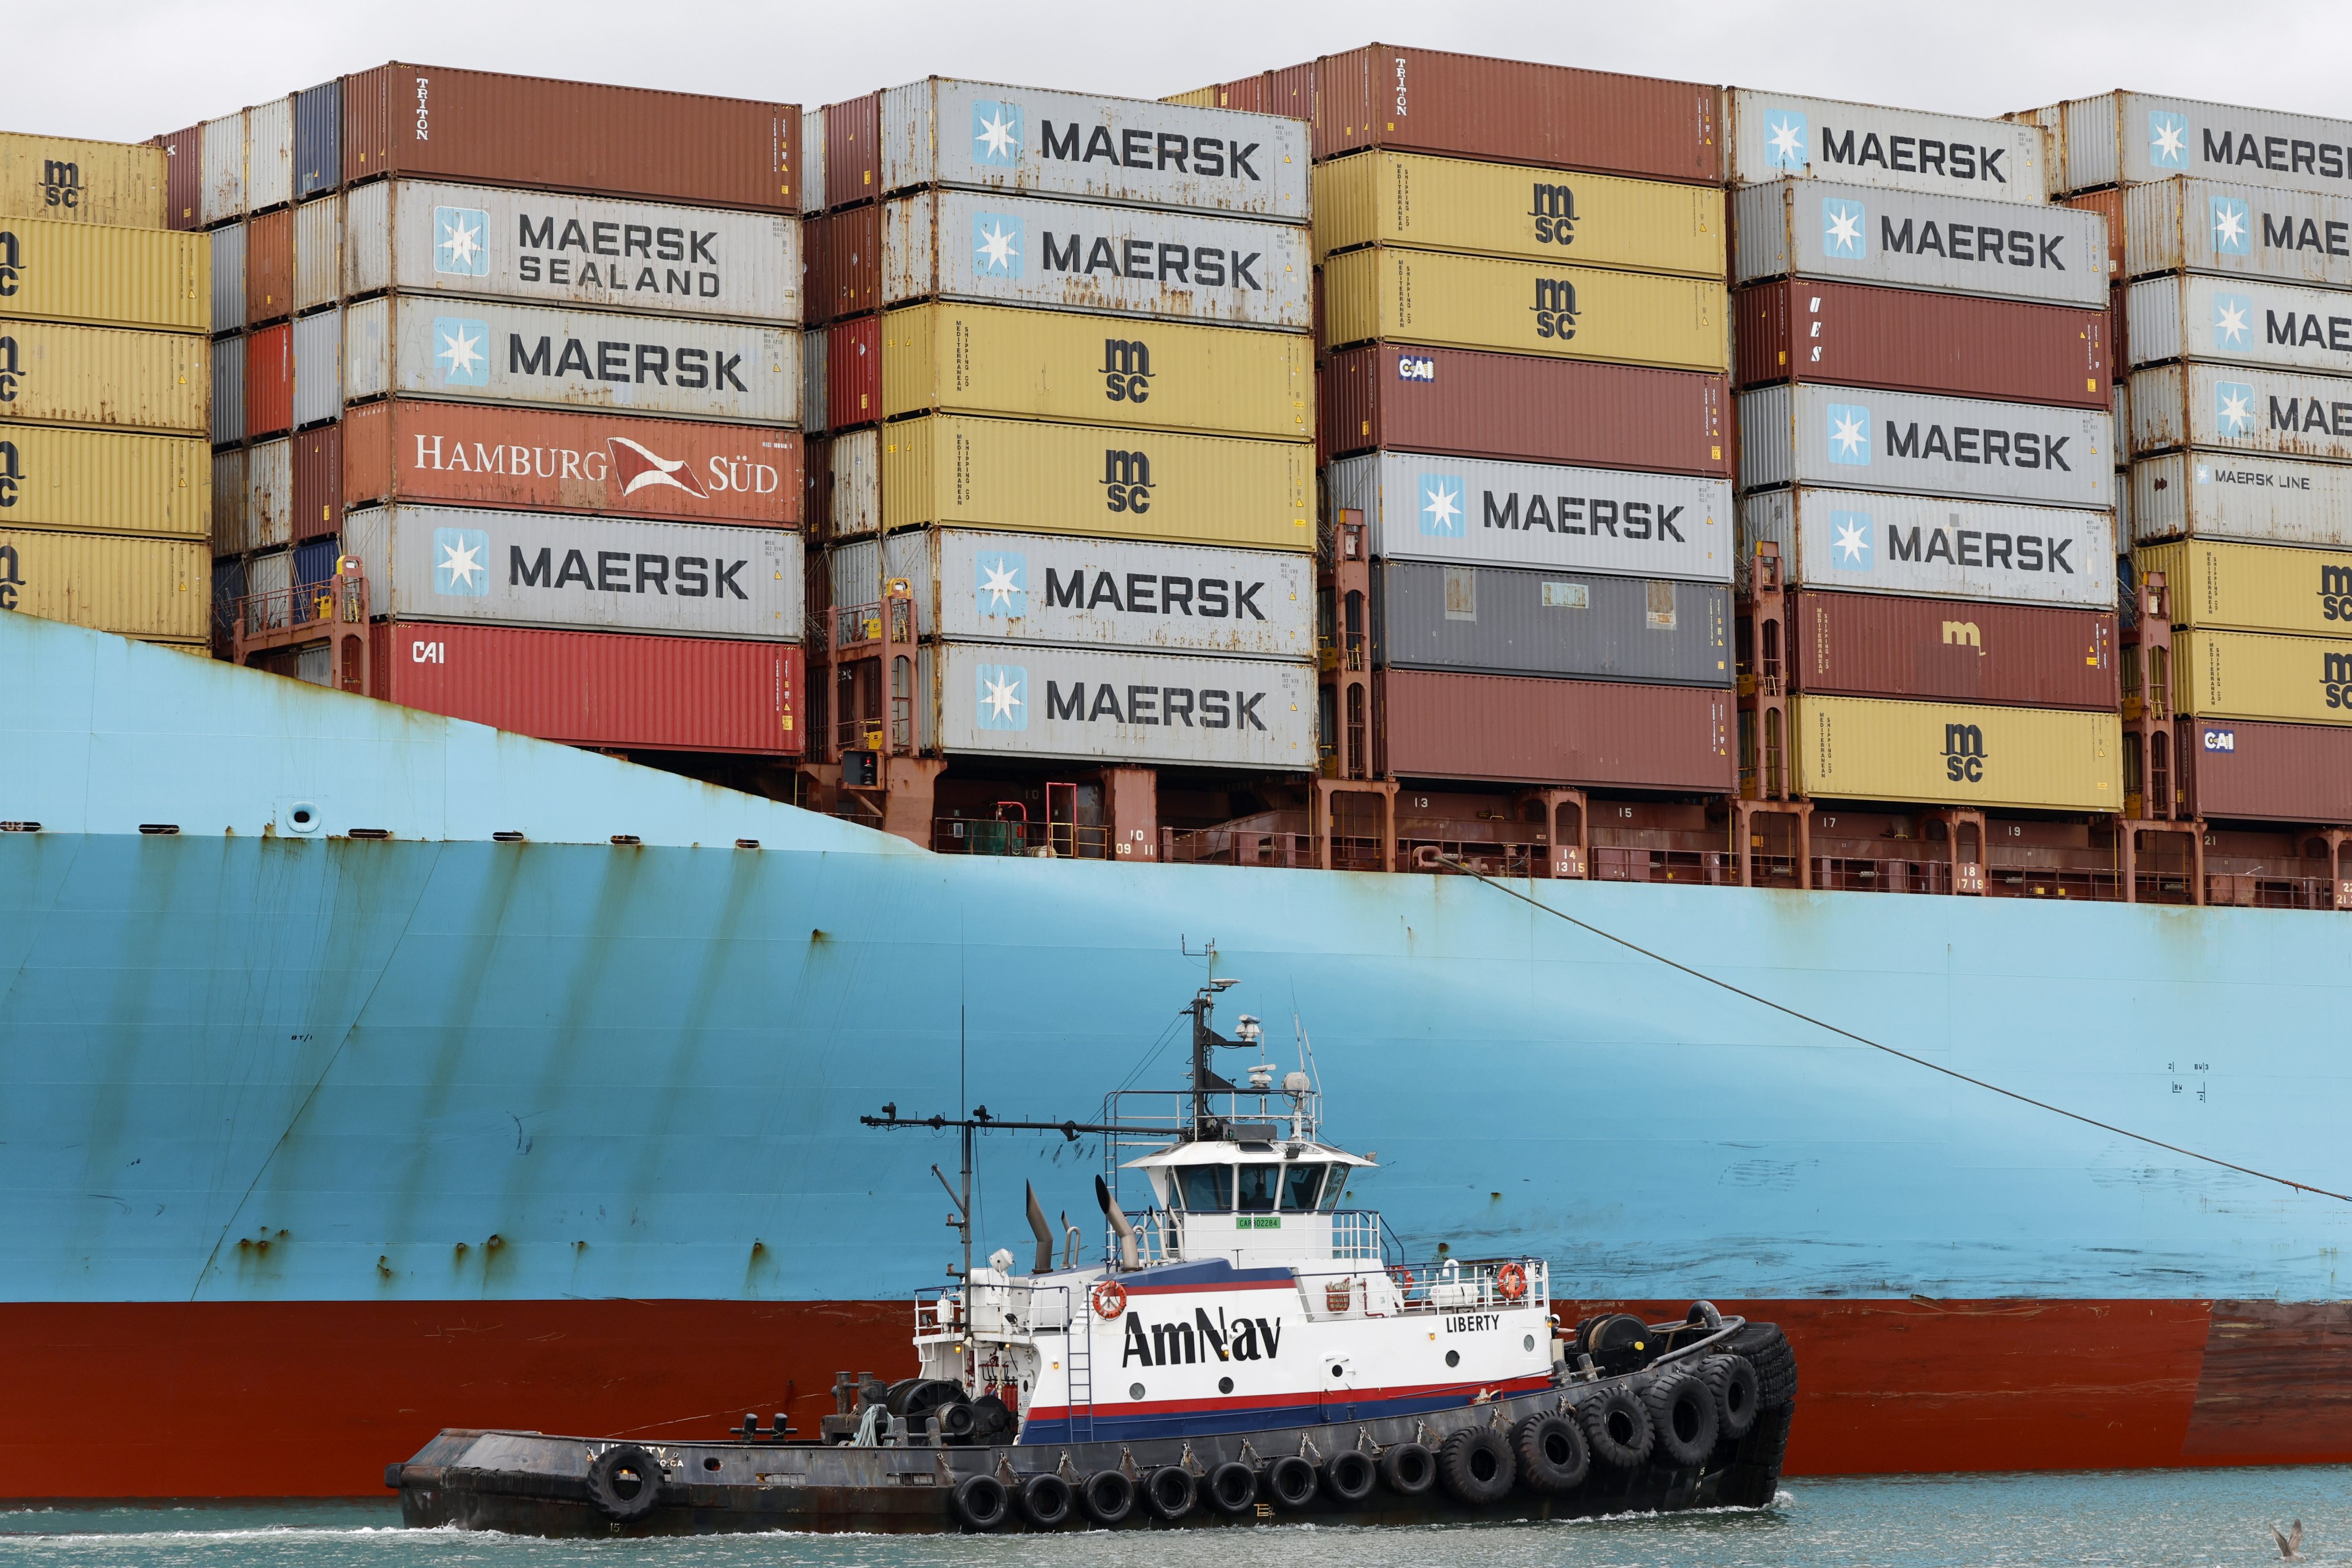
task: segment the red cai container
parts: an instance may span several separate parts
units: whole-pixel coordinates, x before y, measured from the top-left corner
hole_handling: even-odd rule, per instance
[[[285,433],[292,426],[293,376],[290,322],[250,333],[246,340],[245,384],[246,396],[246,436],[248,440]]]
[[[2194,719],[2178,722],[2175,763],[2180,803],[2191,818],[2287,822],[2310,825],[2352,824],[2352,728]]]
[[[1797,381],[2105,409],[2113,399],[2107,311],[1916,290],[1783,279],[1742,289],[1733,297],[1734,368],[1741,387]]]
[[[799,716],[803,677],[803,650],[796,645],[413,622],[379,622],[371,632],[372,695],[386,700],[550,741],[624,749],[796,755],[803,749]]]
[[[1724,376],[1568,360],[1375,342],[1329,354],[1318,375],[1318,426],[1326,458],[1382,448],[1507,459],[1731,477],[1734,453],[1727,437],[1729,383]]]
[[[184,231],[201,228],[202,169],[201,164],[202,123],[158,136],[151,142],[166,153],[165,226]]]
[[[289,206],[247,220],[246,285],[247,324],[254,325],[286,318],[291,314],[294,279],[293,211]]]
[[[1410,778],[1638,788],[1727,794],[1737,785],[1732,690],[1391,669],[1376,676],[1380,764],[1389,775]]]
[[[873,203],[880,195],[880,93],[875,92],[824,107],[824,198],[830,210]]]
[[[1371,147],[1685,183],[1717,184],[1725,178],[1718,90],[1713,86],[1429,50],[1373,45],[1315,62],[1313,154],[1318,162]]]
[[[881,302],[881,205],[873,203],[829,215],[820,239],[827,254],[822,265],[830,321],[877,311]]]
[[[340,533],[343,511],[342,426],[331,423],[294,436],[292,447],[292,533],[297,543]]]
[[[1801,692],[1890,699],[1927,700],[2113,711],[2119,706],[2117,616],[2108,611],[1834,592],[1805,592],[1790,595],[1788,633],[1791,688]]]
[[[341,495],[349,507],[396,501],[593,513],[788,528],[799,525],[803,489],[801,437],[793,431],[674,419],[394,398],[347,409],[341,430]]]
[[[394,174],[797,214],[799,109],[791,105],[503,74],[394,63],[343,78],[342,173],[347,183]]]
[[[881,318],[876,315],[852,321],[836,323],[829,331],[826,363],[827,426],[836,432],[878,422],[881,416],[879,335]]]

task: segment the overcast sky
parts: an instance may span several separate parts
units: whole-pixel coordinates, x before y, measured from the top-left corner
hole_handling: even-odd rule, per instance
[[[559,5],[471,0],[399,0],[355,4],[113,1],[10,6],[5,29],[11,68],[0,128],[134,141],[391,59],[814,104],[932,74],[1151,98],[1376,40],[1988,116],[2119,86],[2352,119],[2352,6],[2216,5],[2213,0],[1969,0],[1888,5],[1858,0],[1615,0],[1614,4],[1338,0],[831,0],[823,5],[656,0],[568,0]]]

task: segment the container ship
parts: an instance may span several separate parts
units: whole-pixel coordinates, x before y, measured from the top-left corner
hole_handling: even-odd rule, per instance
[[[2122,92],[1984,120],[1375,45],[1151,102],[936,77],[811,109],[392,63],[132,145],[0,135],[0,1174],[16,1198],[0,1307],[18,1374],[0,1400],[0,1497],[358,1496],[444,1426],[707,1438],[754,1410],[816,1423],[842,1371],[897,1375],[916,1290],[942,1282],[935,1147],[860,1128],[866,1113],[1038,1116],[1164,1069],[1189,996],[1213,976],[1307,1066],[1345,1064],[1331,1106],[1380,1157],[1376,1203],[1414,1254],[1549,1257],[1556,1314],[1679,1317],[1693,1298],[1787,1328],[1803,1366],[1790,1474],[2346,1461],[2352,1428],[2320,1379],[2344,1328],[2335,1264],[2352,1211],[2328,1058],[2352,901],[2352,541],[2331,310],[2352,281],[2326,238],[2352,212],[2294,148],[2352,145],[2345,123]],[[1099,1147],[1012,1134],[981,1139],[981,1220],[1014,1224],[1021,1184],[1087,1215]]]

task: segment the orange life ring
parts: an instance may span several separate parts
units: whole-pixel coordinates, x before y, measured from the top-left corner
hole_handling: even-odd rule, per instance
[[[1092,1292],[1093,1307],[1097,1315],[1106,1320],[1117,1320],[1126,1310],[1127,1297],[1123,1287],[1114,1280],[1102,1280],[1095,1286]]]
[[[1401,1300],[1408,1298],[1418,1286],[1412,1268],[1402,1265],[1391,1265],[1389,1271]]]
[[[1506,1263],[1496,1269],[1496,1285],[1498,1293],[1507,1301],[1517,1302],[1523,1298],[1528,1289],[1527,1278],[1524,1268],[1516,1263]]]

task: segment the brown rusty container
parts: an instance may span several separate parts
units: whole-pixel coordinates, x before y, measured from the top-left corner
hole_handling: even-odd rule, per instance
[[[1538,462],[1731,477],[1733,452],[1727,431],[1729,396],[1727,378],[1702,374],[1472,351],[1374,342],[1332,353],[1318,377],[1318,421],[1325,458],[1384,448]]]
[[[819,215],[803,217],[802,229],[803,280],[803,325],[806,330],[821,327],[831,321],[834,291],[824,239],[832,223],[828,216]]]
[[[257,331],[245,340],[244,391],[245,402],[244,437],[252,440],[286,432],[292,427],[293,393],[293,368],[290,322]]]
[[[156,137],[153,143],[163,151],[166,156],[165,226],[176,229],[194,230],[201,228],[202,163],[201,152],[203,127],[201,123]]]
[[[1633,788],[1727,795],[1735,788],[1732,691],[1725,689],[1391,669],[1376,676],[1380,764],[1385,773],[1402,778]]]
[[[247,326],[257,326],[285,318],[291,313],[295,282],[294,214],[290,208],[280,208],[247,221],[245,279]]]
[[[395,173],[485,183],[798,214],[800,110],[790,105],[513,75],[394,63],[343,78],[342,171],[347,184]]]
[[[1806,592],[1790,595],[1788,627],[1790,687],[1802,693],[2115,711],[2119,707],[2117,617],[2113,612],[1984,602],[1832,592]]]
[[[840,323],[830,329],[827,349],[827,426],[835,433],[877,423],[882,418],[883,403],[881,379],[883,317],[870,315],[856,321]]]
[[[2067,197],[2061,205],[2073,208],[2099,213],[2105,218],[2110,255],[2109,277],[2118,288],[2127,279],[2125,258],[2124,192],[2119,186]]]
[[[2184,816],[2193,818],[2273,821],[2326,825],[2352,823],[2352,728],[2210,719],[2178,721],[2174,784]]]
[[[826,321],[835,321],[877,310],[882,301],[882,207],[870,202],[862,206],[829,215],[817,239],[824,253],[820,271],[827,292],[825,300]]]
[[[800,514],[805,521],[805,531],[813,545],[828,538],[832,500],[830,437],[805,437]],[[812,564],[807,575],[812,584],[827,580],[827,574]]]
[[[880,95],[878,91],[824,106],[824,200],[828,210],[850,207],[877,201],[880,193]]]
[[[1790,381],[2103,409],[2112,405],[2107,311],[1925,291],[1785,279],[1743,289],[1733,296],[1734,372],[1742,389]]]
[[[344,507],[341,447],[342,426],[338,422],[296,435],[292,447],[292,535],[297,544],[340,532]],[[366,411],[373,415],[385,409],[387,405],[378,403]]]
[[[1370,146],[1702,184],[1724,180],[1719,93],[1713,86],[1429,50],[1373,45],[1318,59],[1315,67],[1313,151],[1318,162]]]

